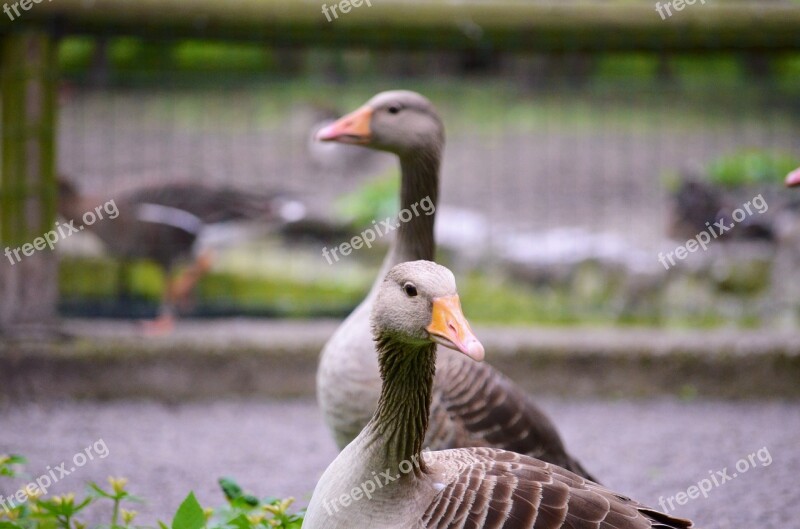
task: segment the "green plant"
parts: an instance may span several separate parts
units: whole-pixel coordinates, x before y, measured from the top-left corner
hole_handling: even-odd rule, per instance
[[[351,222],[353,228],[359,230],[370,226],[373,220],[382,220],[388,217],[397,215],[399,206],[400,179],[395,169],[391,169],[385,174],[364,184],[354,191],[345,195],[338,200],[336,206],[337,212]]]
[[[762,150],[750,149],[721,157],[711,163],[708,168],[708,176],[712,182],[725,187],[734,187],[751,184],[773,184],[782,182],[786,175],[800,164],[800,160],[793,156],[783,153]]]
[[[110,523],[96,525],[93,529],[152,529],[132,524],[138,512],[121,507],[123,503],[143,501],[127,490],[128,479],[108,477],[109,491],[92,482],[88,484],[88,493],[80,501],[74,493],[49,497],[30,482],[0,505],[0,529],[86,529],[87,525],[76,518],[88,508],[111,503]],[[157,526],[161,529],[300,529],[304,514],[287,512],[294,499],[260,498],[244,493],[239,485],[229,478],[220,478],[219,483],[228,503],[217,509],[202,507],[191,491],[173,516],[171,527],[159,521]],[[0,477],[12,479],[26,477],[20,470],[26,459],[18,455],[0,455]],[[25,497],[23,502],[18,497]]]

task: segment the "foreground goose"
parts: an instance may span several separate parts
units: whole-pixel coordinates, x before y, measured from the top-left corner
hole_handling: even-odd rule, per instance
[[[448,269],[428,261],[414,261],[394,266],[381,283],[372,308],[372,330],[383,384],[376,412],[359,436],[340,453],[318,482],[305,517],[303,529],[397,529],[456,528],[554,529],[559,528],[590,529],[690,528],[692,523],[654,510],[577,475],[537,459],[507,451],[488,448],[465,448],[423,453],[433,389],[438,344],[462,353],[467,361],[481,361],[485,352],[462,314],[454,277]]]
[[[337,330],[323,349],[317,375],[318,400],[326,421],[333,432],[340,449],[355,438],[371,418],[377,404],[380,391],[380,378],[369,326],[369,315],[383,275],[395,264],[413,260],[432,260],[434,256],[434,215],[423,214],[417,204],[426,199],[434,206],[425,208],[433,214],[437,200],[440,161],[444,145],[444,128],[432,104],[420,94],[406,91],[391,91],[376,95],[366,105],[318,132],[319,140],[357,144],[394,153],[399,157],[401,169],[401,210],[417,208],[418,214],[396,229],[394,242],[377,280],[366,298]],[[593,479],[566,451],[556,430],[550,421],[520,388],[488,365],[469,362],[461,355],[444,350],[439,355],[436,380],[433,391],[431,424],[424,445],[433,449],[479,446],[490,446],[527,454],[558,465]]]

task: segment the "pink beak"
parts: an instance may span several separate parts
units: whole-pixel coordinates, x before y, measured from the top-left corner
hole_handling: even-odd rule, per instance
[[[785,181],[786,187],[793,187],[800,186],[800,168],[799,168],[789,173]]]

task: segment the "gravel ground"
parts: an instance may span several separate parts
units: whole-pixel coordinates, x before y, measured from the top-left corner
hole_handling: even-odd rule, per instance
[[[19,452],[29,457],[28,472],[35,477],[66,460],[65,468],[71,469],[73,455],[96,443],[98,456],[52,487],[54,493],[81,489],[88,480],[104,481],[109,474],[130,477],[132,490],[146,497],[149,503],[135,507],[141,514],[138,522],[151,523],[157,518],[168,519],[187,492],[193,488],[204,505],[219,505],[221,498],[215,483],[217,476],[233,476],[248,489],[262,495],[296,496],[300,505],[306,504],[315,482],[336,452],[313,401],[254,401],[249,400],[171,405],[149,402],[98,402],[33,403],[0,410],[0,452]],[[800,516],[800,490],[795,479],[800,470],[800,403],[760,402],[745,403],[659,400],[631,402],[606,401],[596,402],[546,399],[541,404],[555,417],[568,444],[587,467],[613,488],[656,506],[663,495],[666,499],[709,477],[710,470],[737,477],[710,490],[708,498],[699,498],[677,507],[676,514],[693,518],[706,529],[758,527],[764,529],[790,527]],[[0,493],[7,495],[13,491],[4,483]]]

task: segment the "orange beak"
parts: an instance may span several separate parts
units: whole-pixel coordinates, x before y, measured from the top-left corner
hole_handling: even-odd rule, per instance
[[[361,145],[368,144],[371,139],[371,130],[370,125],[373,111],[370,107],[366,105],[348,114],[331,124],[321,129],[317,132],[316,139],[320,141],[334,141],[342,143]]]
[[[458,295],[433,299],[432,321],[426,329],[430,334],[432,340],[441,345],[459,351],[474,360],[481,362],[484,358],[484,348],[475,336],[462,312]]]
[[[800,167],[790,173],[787,177],[785,183],[789,187],[793,187],[800,186]]]

